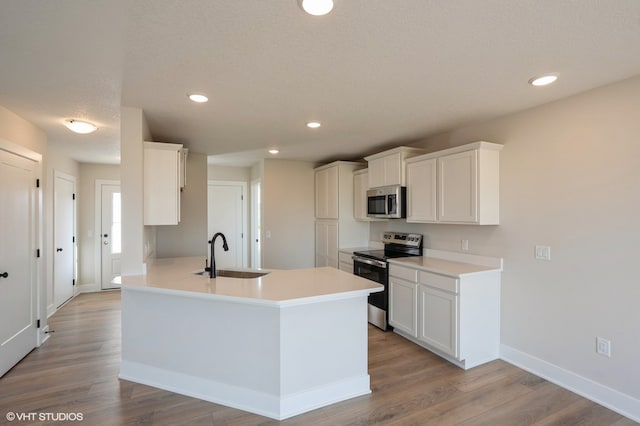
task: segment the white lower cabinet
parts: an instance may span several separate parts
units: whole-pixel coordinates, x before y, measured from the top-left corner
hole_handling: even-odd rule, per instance
[[[401,330],[411,336],[418,337],[418,314],[417,310],[418,290],[418,284],[394,277],[389,277],[390,297],[389,304],[390,308],[389,317],[389,322],[396,330]]]
[[[339,268],[338,249],[338,221],[316,221],[316,259],[315,266],[318,267],[330,266],[335,268]]]
[[[454,294],[449,293],[421,284],[420,283],[419,288],[420,322],[420,332],[418,339],[456,358],[458,357],[458,296]]]
[[[391,263],[389,273],[390,302],[389,307],[389,320],[396,333],[430,350],[462,368],[467,369],[499,358],[500,328],[500,271],[454,276],[450,276],[421,269],[402,266]]]
[[[353,254],[350,252],[346,252],[340,251],[339,254],[339,269],[346,272],[352,273],[354,272],[354,268],[352,256]]]

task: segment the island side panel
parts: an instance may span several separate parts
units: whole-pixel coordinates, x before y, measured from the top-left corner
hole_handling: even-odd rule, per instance
[[[368,372],[368,348],[367,295],[337,300],[326,301],[281,309],[281,375],[282,419],[313,409],[354,397],[370,393],[370,382]]]
[[[122,351],[121,378],[276,418],[279,410],[280,368],[279,308],[268,307],[202,298],[160,293],[144,290],[130,289],[125,286],[122,290]]]

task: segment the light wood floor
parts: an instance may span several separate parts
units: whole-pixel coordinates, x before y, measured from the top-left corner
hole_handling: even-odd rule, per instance
[[[369,332],[369,368],[373,393],[310,412],[281,422],[219,405],[118,379],[120,356],[120,292],[81,294],[50,318],[50,329],[55,330],[48,342],[31,353],[0,380],[0,424],[7,423],[6,413],[82,413],[84,421],[68,424],[101,425],[269,425],[275,424],[292,425],[615,425],[631,425],[636,423],[607,409],[502,361],[496,361],[465,372],[421,348],[392,333],[385,333],[371,326]],[[29,424],[15,421],[11,424]]]

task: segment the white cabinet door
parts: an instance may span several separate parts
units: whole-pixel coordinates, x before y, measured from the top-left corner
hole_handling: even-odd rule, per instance
[[[385,186],[385,158],[379,158],[368,161],[368,188],[373,188],[383,186]]]
[[[356,220],[368,220],[367,213],[367,203],[366,192],[368,188],[368,172],[366,173],[358,173],[354,174],[354,216]]]
[[[458,296],[450,293],[439,290],[420,284],[419,287],[420,309],[420,333],[418,339],[445,353],[458,359]]]
[[[180,180],[179,176],[180,150],[183,145],[173,144],[144,142],[144,225],[177,225],[180,221]]]
[[[384,157],[384,186],[393,185],[398,185],[402,184],[402,162],[400,153],[397,153]]]
[[[316,171],[316,218],[323,219],[338,219],[338,166]]]
[[[339,268],[338,245],[338,223],[335,221],[316,221],[316,267],[330,266],[335,268]]]
[[[369,179],[369,188],[393,185],[397,185],[402,183],[402,170],[403,164],[400,153],[396,153],[368,161]]]
[[[394,327],[414,337],[418,337],[418,330],[417,301],[418,291],[417,293],[418,284],[394,277],[389,277],[389,323]]]
[[[437,218],[436,198],[437,160],[433,158],[407,164],[407,222],[435,222]]]
[[[439,183],[438,200],[438,220],[446,222],[474,223],[478,221],[477,197],[478,193],[477,170],[477,150],[472,150],[445,156],[438,158],[438,179]]]

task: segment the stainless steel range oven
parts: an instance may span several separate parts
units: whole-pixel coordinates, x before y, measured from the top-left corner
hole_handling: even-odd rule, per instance
[[[368,301],[368,319],[370,323],[386,331],[391,329],[388,320],[389,290],[388,275],[388,263],[386,259],[422,255],[422,235],[393,232],[385,232],[383,236],[384,250],[378,250],[358,251],[353,253],[354,269],[354,274],[371,280],[383,285],[384,291],[370,294]]]

